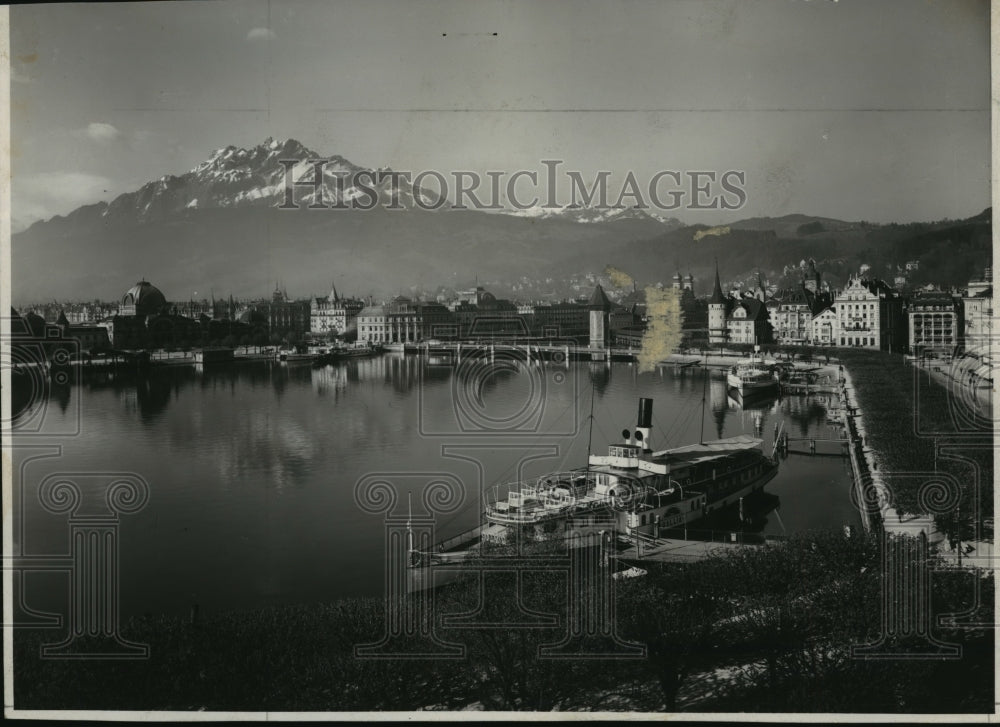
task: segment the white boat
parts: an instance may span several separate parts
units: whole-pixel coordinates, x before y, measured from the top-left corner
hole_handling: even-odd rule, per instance
[[[751,395],[777,391],[779,384],[778,376],[773,362],[767,362],[760,353],[758,346],[756,352],[747,358],[738,360],[727,374],[727,382],[730,387],[736,389],[743,398]]]
[[[541,540],[561,529],[587,530],[612,529],[627,535],[641,534],[657,538],[661,530],[683,527],[727,506],[738,506],[744,497],[763,488],[778,472],[778,457],[763,453],[763,440],[747,434],[654,452],[650,445],[652,399],[639,399],[639,418],[635,431],[625,430],[623,444],[610,444],[607,455],[588,455],[588,466],[495,486],[486,492],[485,524],[475,531],[435,547],[433,552],[413,554],[434,558],[460,559],[473,551],[465,551],[479,541],[506,542],[516,531]]]

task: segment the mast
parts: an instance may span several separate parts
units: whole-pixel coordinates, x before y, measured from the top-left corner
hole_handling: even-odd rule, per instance
[[[595,392],[595,383],[592,378],[592,387],[589,420],[588,448],[587,455],[587,461],[586,463],[589,467],[589,459],[592,449],[592,439],[594,418],[593,416]]]
[[[703,385],[702,408],[701,424],[699,434],[699,443],[704,445],[704,427],[706,404],[706,395],[708,372],[707,361],[704,371]]]
[[[412,519],[412,491],[408,491],[408,516],[406,525],[407,531],[408,552],[411,558],[414,550],[413,546]]]

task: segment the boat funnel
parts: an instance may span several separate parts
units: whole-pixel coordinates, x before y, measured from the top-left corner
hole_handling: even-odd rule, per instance
[[[635,436],[637,444],[641,444],[644,451],[652,451],[650,434],[652,422],[652,410],[653,400],[649,398],[640,398]]]

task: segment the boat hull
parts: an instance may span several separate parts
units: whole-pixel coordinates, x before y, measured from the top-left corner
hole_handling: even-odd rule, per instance
[[[778,382],[775,378],[757,381],[746,381],[732,373],[727,374],[727,382],[730,387],[737,390],[741,395],[745,396],[755,394],[762,394],[778,390]]]

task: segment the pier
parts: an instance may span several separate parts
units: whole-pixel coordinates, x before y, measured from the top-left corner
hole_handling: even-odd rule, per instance
[[[847,438],[790,437],[786,434],[782,439],[779,446],[783,453],[816,456],[826,456],[843,457],[847,455],[846,448],[851,440]],[[829,451],[834,448],[838,451]],[[835,447],[830,445],[840,445]]]

